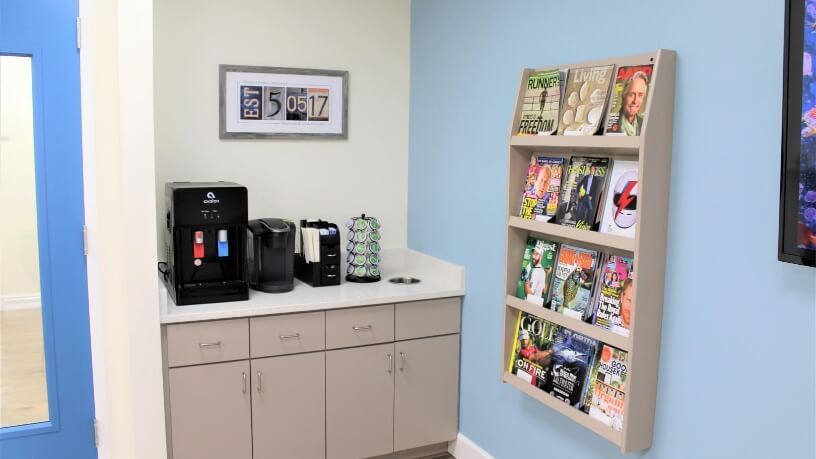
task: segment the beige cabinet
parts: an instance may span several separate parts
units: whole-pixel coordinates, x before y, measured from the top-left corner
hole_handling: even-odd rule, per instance
[[[251,360],[252,388],[252,423],[254,459],[298,458],[303,459],[325,459],[325,352],[302,354]]]
[[[172,444],[170,448],[173,459],[252,459],[251,407],[249,382],[250,368],[248,361],[231,362],[169,369],[168,380],[169,403],[171,412],[170,425]]]
[[[326,366],[327,376],[326,404],[327,459],[355,459],[385,454],[453,440],[457,436],[459,353],[459,334],[327,352]]]
[[[368,345],[394,341],[394,305],[377,306],[334,310],[326,312],[326,345],[328,349]]]
[[[256,358],[316,351],[321,351],[325,349],[325,312],[318,312],[259,317],[250,318],[249,337],[249,345],[252,358]]]
[[[440,299],[400,303],[395,306],[395,340],[403,340],[449,334],[459,333],[460,327],[460,298],[444,298]]]
[[[395,343],[395,366],[394,435],[394,450],[398,451],[453,440],[457,434],[459,354],[459,335],[457,334]]]
[[[165,364],[168,417],[168,447],[173,459],[272,459],[287,458],[310,459],[358,459],[392,454],[402,457],[423,451],[404,452],[413,448],[433,447],[456,438],[458,413],[460,299],[444,299],[304,313],[170,325],[164,327]]]
[[[249,358],[249,335],[247,319],[233,319],[172,325],[166,328],[167,356],[167,365],[171,367],[184,366],[240,360]]]
[[[393,452],[394,378],[394,343],[388,343],[326,352],[326,459],[359,459]]]

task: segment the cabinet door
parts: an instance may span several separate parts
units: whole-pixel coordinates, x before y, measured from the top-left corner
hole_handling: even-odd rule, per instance
[[[296,458],[301,459],[325,459],[325,352],[312,353],[252,360],[252,423],[254,454],[254,459]]]
[[[459,335],[449,335],[439,337],[413,340],[395,343],[395,387],[394,450],[398,451],[431,444],[453,440],[457,437],[459,356]]]
[[[393,380],[395,367],[393,343],[326,352],[326,459],[357,459],[391,453],[393,449],[393,403],[394,389]]]
[[[171,425],[171,435],[173,459],[252,459],[251,410],[249,379],[249,361],[234,362],[175,368],[169,369],[169,389]]]

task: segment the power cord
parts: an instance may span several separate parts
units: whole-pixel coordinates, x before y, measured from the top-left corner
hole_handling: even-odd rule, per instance
[[[169,275],[169,266],[167,262],[158,262],[158,270],[163,276],[165,282],[168,281]]]

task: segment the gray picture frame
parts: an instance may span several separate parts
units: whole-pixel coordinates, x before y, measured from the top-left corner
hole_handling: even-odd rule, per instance
[[[254,66],[222,64],[219,67],[219,138],[224,140],[237,139],[348,139],[348,95],[349,71],[278,67]],[[341,122],[341,132],[274,132],[275,126],[259,125],[259,132],[233,132],[227,130],[228,121],[227,90],[227,73],[263,73],[280,75],[296,79],[300,75],[314,77],[329,77],[333,80],[339,76],[342,80],[342,93],[339,98],[334,100],[341,100],[342,106],[340,110]],[[315,131],[321,127],[315,123]]]

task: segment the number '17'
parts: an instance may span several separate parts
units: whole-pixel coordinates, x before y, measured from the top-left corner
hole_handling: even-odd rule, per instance
[[[328,100],[328,96],[322,95],[316,96],[312,95],[308,97],[311,104],[311,109],[312,113],[315,113],[315,98],[318,98],[318,103],[323,102],[318,112],[315,116],[323,116],[323,112],[326,106]]]

